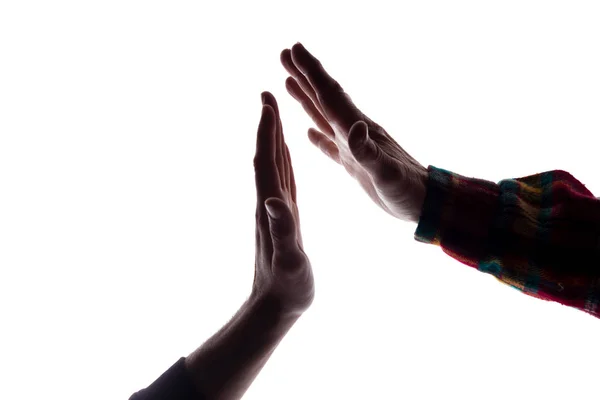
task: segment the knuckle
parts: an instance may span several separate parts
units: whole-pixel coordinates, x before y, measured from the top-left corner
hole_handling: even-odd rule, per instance
[[[400,172],[396,166],[391,163],[386,159],[384,157],[380,157],[376,164],[374,180],[379,183],[384,183],[397,182],[401,176]]]
[[[344,92],[343,88],[342,87],[339,83],[339,82],[334,79],[331,79],[330,84],[331,91],[338,94],[343,94]]]
[[[255,168],[259,166],[261,162],[261,158],[259,153],[257,152],[253,159],[253,164]]]
[[[317,96],[319,101],[324,102],[341,102],[345,100],[346,95],[341,85],[335,80],[330,80],[332,81],[327,81],[322,85],[322,89],[317,91]]]
[[[308,265],[308,260],[305,254],[298,249],[297,250],[297,246],[290,245],[290,246],[282,251],[281,249],[275,253],[274,257],[274,261],[285,270],[296,270],[300,268],[304,267]]]
[[[265,168],[269,166],[272,162],[272,161],[262,155],[257,153],[258,154],[254,157],[253,162],[254,167],[256,170],[260,170]]]

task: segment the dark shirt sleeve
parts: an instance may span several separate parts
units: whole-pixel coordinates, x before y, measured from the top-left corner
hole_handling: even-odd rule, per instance
[[[438,245],[450,256],[467,265],[494,276],[501,281],[529,295],[573,307],[600,318],[600,201],[580,182],[566,171],[554,170],[520,178],[503,180],[498,183],[467,177],[429,165],[426,197],[415,235],[417,241]]]
[[[202,400],[205,398],[197,391],[193,382],[185,365],[185,357],[182,357],[149,386],[133,394],[129,400]]]

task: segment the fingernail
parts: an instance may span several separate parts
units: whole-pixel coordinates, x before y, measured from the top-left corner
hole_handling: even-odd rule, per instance
[[[366,144],[368,141],[370,137],[368,131],[368,129],[365,129],[364,132],[363,144]]]
[[[268,214],[270,218],[275,218],[275,211],[273,207],[266,203],[265,202],[265,207]]]
[[[266,97],[264,93],[261,93],[261,100],[262,104],[264,104],[266,100]]]
[[[358,123],[354,127],[353,125],[354,130],[358,130],[358,131],[355,137],[355,143],[360,146],[361,146],[367,143],[369,137],[368,134],[368,129],[364,129],[363,127],[358,127]]]

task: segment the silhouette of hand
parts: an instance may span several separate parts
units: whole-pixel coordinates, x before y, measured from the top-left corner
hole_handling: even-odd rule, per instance
[[[256,251],[255,272],[252,296],[274,300],[278,309],[287,315],[301,313],[309,307],[314,297],[314,280],[310,262],[303,249],[298,210],[296,203],[296,186],[289,151],[284,139],[278,107],[274,96],[268,92],[262,92],[263,108],[258,130],[256,151],[254,162],[257,197],[256,222]]]
[[[291,49],[285,49],[281,54],[281,62],[290,75],[286,81],[286,89],[300,103],[319,129],[310,128],[308,134],[310,141],[332,159],[343,166],[349,174],[355,178],[375,203],[388,213],[399,219],[418,222],[426,191],[427,169],[412,157],[380,126],[365,115],[356,107],[340,85],[326,72],[321,63],[300,44],[296,43]]]

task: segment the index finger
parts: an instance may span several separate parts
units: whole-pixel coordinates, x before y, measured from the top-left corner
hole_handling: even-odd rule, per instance
[[[284,140],[282,129],[282,124],[276,99],[270,92],[266,91],[261,94],[261,96],[263,103],[272,107],[275,113],[276,119],[276,147],[275,151],[276,155],[276,163],[278,170],[281,186],[283,190],[287,190],[287,183],[286,179],[287,171],[287,167],[285,163],[283,150]]]
[[[276,161],[276,124],[277,124],[275,112],[270,105],[264,105],[258,130],[256,152],[254,160],[255,175],[258,205],[261,209],[264,208],[262,203],[269,197],[282,197],[279,175]]]
[[[306,77],[308,81],[313,88],[326,115],[331,121],[342,129],[343,133],[347,135],[351,126],[359,120],[364,120],[364,115],[358,110],[349,97],[344,91],[340,84],[327,73],[318,59],[316,58],[305,49],[302,44],[298,43],[292,47],[292,58],[294,63],[298,68]]]
[[[339,83],[329,75],[322,65],[320,61],[309,52],[306,49],[301,43],[296,43],[291,50],[292,59],[294,63],[298,68],[306,77],[317,94],[319,96],[325,95],[328,92],[343,92],[343,91]]]

